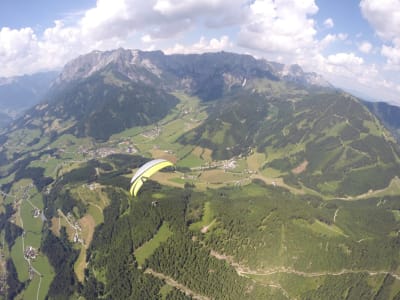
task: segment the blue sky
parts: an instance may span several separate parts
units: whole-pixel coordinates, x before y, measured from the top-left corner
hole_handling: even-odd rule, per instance
[[[39,0],[30,1],[22,0],[2,0],[0,3],[0,27],[8,27],[18,29],[18,28],[27,27],[37,28],[39,31],[49,27],[53,26],[54,20],[64,18],[72,14],[80,13],[96,5],[96,0],[67,0],[69,1]]]
[[[298,63],[307,71],[314,71],[322,75],[336,86],[355,91],[366,98],[385,101],[400,105],[400,0],[196,0],[80,0],[66,1],[44,0],[1,0],[0,8],[0,76],[6,77],[62,68],[70,60],[79,55],[95,50],[106,50],[120,47],[147,50],[162,50],[166,53],[199,53],[220,50],[251,54],[257,57],[288,64]]]

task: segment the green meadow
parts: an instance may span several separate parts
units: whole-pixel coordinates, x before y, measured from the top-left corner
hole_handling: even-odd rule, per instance
[[[168,222],[164,222],[157,232],[153,237],[153,238],[148,241],[143,245],[135,250],[134,253],[135,256],[139,266],[140,266],[144,263],[147,258],[151,256],[154,252],[160,245],[161,243],[166,241],[169,237],[173,235],[173,233],[169,228]]]

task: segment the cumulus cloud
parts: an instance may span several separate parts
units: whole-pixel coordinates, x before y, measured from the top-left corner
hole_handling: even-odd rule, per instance
[[[386,44],[382,46],[381,53],[387,60],[387,66],[396,69],[400,68],[400,0],[362,0],[360,3],[360,7],[363,15],[372,26],[379,37],[383,39]]]
[[[381,54],[387,58],[387,67],[393,69],[400,70],[400,38],[396,39],[394,39],[393,44],[393,46],[382,45]]]
[[[319,46],[320,50],[322,50],[326,48],[330,45],[337,41],[343,41],[347,39],[347,34],[340,33],[338,34],[327,34],[323,39],[319,41]]]
[[[238,23],[245,13],[246,7],[245,5],[247,1],[241,0],[232,0],[228,2],[225,0],[184,0],[186,1],[178,0],[157,0],[153,7],[153,10],[168,18],[169,20],[186,18],[195,19],[199,17],[205,17],[206,21],[205,23],[211,26],[216,26],[214,27],[229,25]]]
[[[329,29],[334,27],[334,23],[332,19],[330,18],[329,18],[324,21],[324,25],[326,28],[330,28]]]
[[[20,69],[33,64],[32,60],[36,59],[37,54],[40,50],[36,36],[31,28],[24,28],[17,30],[5,27],[0,30],[0,64],[2,67],[1,71],[5,76],[14,75],[16,69]],[[29,68],[34,70],[34,67]]]
[[[400,36],[400,0],[361,0],[360,5],[361,11],[363,15],[373,27],[378,35],[383,38],[387,40]]]
[[[357,56],[353,53],[338,53],[333,55],[329,55],[327,59],[328,63],[336,65],[351,66],[357,65],[361,65],[365,62],[362,58]]]
[[[219,39],[213,38],[209,40],[202,36],[199,41],[192,45],[184,45],[177,43],[174,47],[166,49],[164,53],[171,54],[180,53],[187,54],[192,53],[215,52],[226,50],[229,50],[233,45],[229,40],[229,36],[223,36]]]
[[[243,24],[239,33],[238,41],[239,45],[248,48],[262,51],[271,54],[275,53],[289,56],[297,53],[298,54],[314,46],[314,37],[316,34],[315,23],[313,19],[308,17],[317,13],[318,8],[313,0],[298,1],[292,0],[255,0],[250,6],[247,21]]]
[[[358,49],[362,52],[367,54],[370,53],[373,47],[371,43],[367,41],[363,41],[362,43],[358,45]]]
[[[55,21],[54,25],[37,34],[32,28],[15,29],[0,28],[0,61],[2,68],[0,76],[8,76],[61,67],[69,60],[81,54],[95,49],[104,50],[120,47],[138,47],[138,41],[148,45],[155,41],[174,38],[200,24],[205,27],[216,27],[236,24],[244,19],[247,0],[231,0],[227,6],[227,0],[189,0],[185,1],[169,0],[117,0],[113,1],[103,0],[97,0],[96,6],[82,13],[77,19],[75,23],[68,22],[68,26],[61,20]],[[222,48],[227,45],[214,45],[216,40],[209,45],[197,45],[199,50],[202,46],[206,49]]]
[[[0,30],[0,56],[7,56],[11,58],[19,52],[23,52],[24,54],[29,53],[31,49],[31,45],[36,41],[36,36],[31,28],[23,28],[19,30],[12,29],[5,27]]]
[[[87,11],[80,22],[80,26],[84,32],[99,39],[107,39],[111,37],[119,37],[123,38],[135,31],[145,31],[153,38],[168,38],[176,35],[189,29],[197,22],[202,22],[207,26],[217,27],[239,23],[244,13],[243,6],[246,0],[231,0],[227,6],[227,0],[188,0],[184,1],[172,0],[117,0],[113,1],[105,0],[98,0],[96,7]]]

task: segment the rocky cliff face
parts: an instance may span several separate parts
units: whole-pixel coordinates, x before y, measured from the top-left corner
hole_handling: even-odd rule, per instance
[[[318,74],[304,72],[299,65],[287,66],[255,58],[251,56],[223,52],[215,53],[180,55],[166,55],[160,51],[147,52],[136,50],[117,49],[119,50],[103,52],[97,51],[81,56],[67,64],[55,83],[61,85],[76,80],[87,78],[94,74],[111,68],[131,81],[161,84],[164,88],[191,90],[195,95],[205,85],[210,85],[222,92],[223,89],[230,88],[235,85],[243,85],[246,80],[254,78],[266,78],[291,82],[307,86],[330,87],[332,86]],[[203,95],[207,100],[220,96],[220,92],[213,95]]]

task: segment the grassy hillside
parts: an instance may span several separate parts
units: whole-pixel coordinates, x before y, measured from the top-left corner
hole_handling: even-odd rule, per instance
[[[79,137],[89,136],[97,140],[105,141],[113,134],[135,126],[141,126],[155,123],[168,114],[169,110],[177,104],[178,100],[173,96],[158,88],[142,83],[133,83],[123,76],[112,70],[105,70],[86,79],[76,82],[72,82],[53,91],[47,96],[47,101],[40,104],[28,112],[29,118],[21,119],[14,124],[19,127],[41,129],[42,137],[47,136],[53,139],[63,133],[69,133]]]
[[[189,290],[197,295],[226,299],[242,299],[244,294],[249,299],[286,299],[299,298],[316,299],[337,297],[349,287],[349,281],[358,287],[352,291],[352,297],[373,296],[385,289],[394,296],[400,292],[397,280],[399,264],[397,232],[400,228],[392,212],[393,208],[399,210],[397,198],[387,199],[384,205],[377,205],[382,199],[353,202],[338,200],[327,203],[318,198],[309,196],[294,196],[284,189],[267,187],[257,182],[243,188],[237,189],[226,188],[204,193],[191,190],[179,190],[163,187],[148,187],[135,202],[121,195],[113,198],[111,206],[106,209],[104,226],[100,227],[91,248],[92,257],[89,263],[90,286],[102,286],[104,295],[119,297],[127,293],[119,281],[129,280],[132,284],[129,293],[135,295],[148,289],[149,280],[163,278],[182,291]],[[159,240],[163,222],[168,222],[172,235],[166,240],[153,246],[144,263],[141,253],[139,269],[133,261],[130,266],[117,265],[106,253],[117,253],[124,262],[131,259],[129,248],[133,248],[138,255],[154,240]],[[215,219],[214,224],[205,231],[191,224],[200,221],[202,213],[212,214]],[[164,195],[156,207],[151,205],[155,191]],[[161,292],[161,285],[151,284],[155,295]],[[143,276],[143,285],[139,288],[132,282]],[[123,276],[116,283],[112,274],[123,272]],[[86,294],[92,293],[87,285]]]
[[[202,125],[183,135],[178,141],[183,144],[198,145],[212,150],[213,159],[220,160],[249,154],[252,150],[265,155],[265,161],[258,171],[272,169],[279,172],[287,184],[297,187],[303,186],[327,195],[357,195],[387,187],[392,179],[399,174],[399,148],[390,134],[366,108],[356,99],[340,92],[308,91],[296,86],[287,86],[284,90],[282,84],[264,80],[264,82],[250,82],[247,90],[229,96],[209,107],[208,117]],[[379,178],[374,174],[380,174]]]

